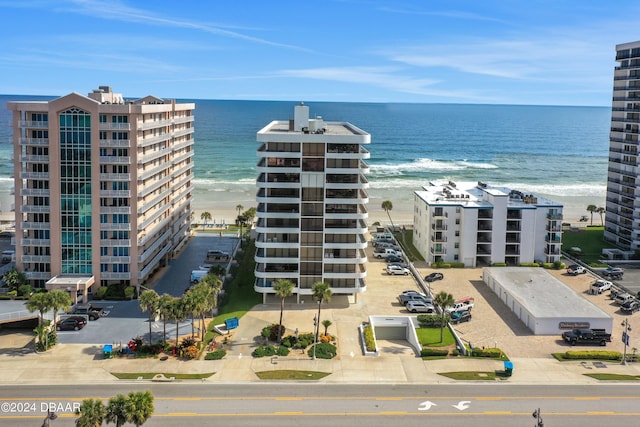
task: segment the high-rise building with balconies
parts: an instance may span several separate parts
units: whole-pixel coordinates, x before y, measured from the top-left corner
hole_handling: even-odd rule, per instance
[[[263,143],[258,150],[257,208],[256,275],[255,290],[266,295],[274,292],[272,285],[279,279],[289,279],[295,284],[294,292],[299,300],[301,295],[310,295],[313,283],[322,281],[329,284],[334,294],[357,294],[365,291],[366,264],[368,183],[364,174],[369,171],[365,160],[371,155],[363,146],[370,143],[370,135],[350,123],[325,121],[320,117],[309,119],[309,106],[302,105],[295,106],[293,119],[271,122],[257,133],[257,141]]]
[[[74,93],[49,101],[9,102],[8,107],[13,113],[16,230],[15,237],[17,270],[24,272],[32,286],[67,290],[75,300],[87,301],[88,294],[101,285],[120,284],[138,287],[167,262],[188,239],[191,216],[191,209],[194,103],[183,104],[150,96],[135,100],[126,100],[105,85],[85,96]]]
[[[632,254],[640,249],[640,197],[638,196],[640,180],[639,148],[640,122],[640,41],[616,45],[616,61],[620,64],[615,68],[614,77],[607,188],[604,238]]]

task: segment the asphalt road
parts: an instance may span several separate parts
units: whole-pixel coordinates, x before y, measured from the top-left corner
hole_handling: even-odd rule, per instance
[[[581,386],[508,385],[496,384],[399,385],[341,385],[288,383],[282,384],[267,383],[246,385],[190,383],[185,382],[167,384],[147,383],[37,387],[33,386],[0,387],[0,425],[31,426],[45,418],[47,409],[54,409],[59,418],[50,424],[55,427],[74,425],[73,409],[85,398],[109,399],[119,393],[149,389],[155,396],[155,410],[152,418],[144,426],[197,426],[218,424],[227,426],[312,425],[352,426],[365,420],[368,426],[388,426],[390,422],[398,425],[497,426],[516,426],[535,425],[532,412],[539,408],[546,426],[582,427],[609,424],[614,416],[617,423],[634,425],[640,413],[637,403],[640,396],[640,387],[628,384]]]

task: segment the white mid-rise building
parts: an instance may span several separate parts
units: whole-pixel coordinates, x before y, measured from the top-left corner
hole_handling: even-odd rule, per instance
[[[194,103],[179,103],[150,96],[134,100],[126,100],[107,86],[102,86],[86,96],[74,93],[49,101],[8,102],[8,109],[13,111],[13,127],[16,227],[16,265],[34,287],[67,290],[74,300],[80,296],[85,302],[89,293],[102,285],[119,284],[139,287],[170,260],[187,241],[190,234],[194,128]]]
[[[640,41],[616,45],[616,60],[618,64],[614,71],[614,78],[607,187],[605,227],[604,235],[605,239],[628,251],[629,256],[640,249],[640,202],[639,193],[640,175],[639,154],[638,150],[640,130]]]
[[[482,183],[440,181],[430,183],[414,194],[413,244],[428,262],[459,262],[469,267],[488,266],[499,263],[515,266],[536,261],[553,262],[560,258],[562,234],[562,205],[542,197],[503,187],[492,186]]]
[[[321,281],[329,284],[334,294],[357,294],[365,291],[367,232],[368,182],[364,175],[369,170],[365,160],[371,155],[363,146],[370,143],[370,135],[350,123],[325,121],[321,118],[309,119],[309,106],[301,104],[295,107],[293,119],[271,122],[257,133],[257,141],[263,143],[258,150],[257,208],[255,290],[266,295],[274,292],[272,285],[279,279],[289,279],[295,284],[294,295],[311,295],[313,284]]]

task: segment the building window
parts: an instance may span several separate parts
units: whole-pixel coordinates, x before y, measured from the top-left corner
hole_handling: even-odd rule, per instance
[[[460,233],[459,231],[455,231],[455,237],[459,237]]]

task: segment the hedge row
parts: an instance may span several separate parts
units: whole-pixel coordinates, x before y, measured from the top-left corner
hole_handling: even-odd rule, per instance
[[[435,263],[431,263],[431,267],[434,268],[442,269],[453,268],[465,268],[465,264],[461,262],[452,262],[448,263],[442,262],[433,262]]]
[[[376,346],[374,337],[373,333],[373,329],[371,325],[368,325],[363,328],[364,339],[366,348],[367,351],[371,352],[375,352],[376,350]]]
[[[420,327],[425,328],[439,328],[442,323],[442,315],[436,314],[423,314],[416,317]],[[444,322],[446,325],[450,321],[450,317],[447,313],[443,316],[445,317]]]
[[[217,350],[215,351],[206,353],[205,358],[205,360],[218,360],[223,358],[227,355],[225,350]]]
[[[476,357],[499,358],[503,357],[503,353],[501,349],[497,348],[484,348],[486,349],[478,348],[473,348],[471,356]]]
[[[421,357],[436,356],[447,356],[449,352],[447,349],[438,349],[426,348],[422,348],[420,353]]]
[[[281,346],[276,347],[272,345],[267,346],[262,346],[258,347],[253,351],[252,356],[256,358],[266,357],[278,355],[279,356],[287,356],[290,350],[287,347]]]
[[[622,360],[622,354],[616,351],[596,350],[583,350],[581,351],[569,351],[565,352],[563,357],[566,359],[585,359],[608,360]]]

